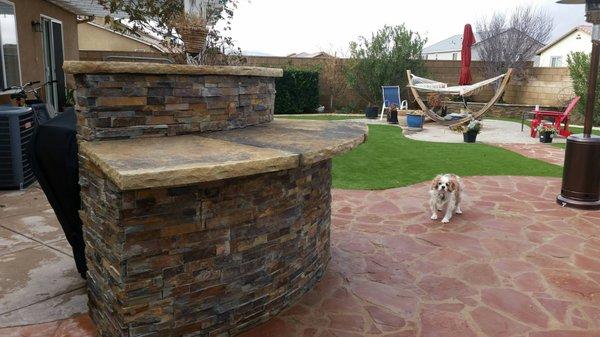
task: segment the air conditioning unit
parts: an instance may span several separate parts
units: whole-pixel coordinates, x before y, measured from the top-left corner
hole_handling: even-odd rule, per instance
[[[35,179],[31,165],[25,153],[28,145],[33,135],[35,128],[35,120],[32,108],[25,108],[6,106],[0,106],[0,189],[23,189],[33,183]]]

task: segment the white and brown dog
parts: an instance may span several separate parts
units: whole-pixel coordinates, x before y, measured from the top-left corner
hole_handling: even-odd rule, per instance
[[[438,219],[437,211],[442,211],[444,206],[446,206],[446,211],[442,223],[448,223],[452,217],[454,212],[457,214],[462,214],[460,206],[463,188],[459,177],[453,174],[446,174],[442,175],[438,175],[432,182],[430,192],[430,207],[432,214],[431,219],[434,220]]]

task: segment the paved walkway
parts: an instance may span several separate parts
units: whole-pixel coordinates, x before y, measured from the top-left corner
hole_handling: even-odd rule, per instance
[[[334,190],[332,229],[332,260],[322,281],[297,304],[261,326],[247,332],[242,336],[330,336],[461,337],[478,336],[551,337],[600,337],[600,213],[560,208],[553,201],[560,188],[560,179],[516,177],[466,177],[465,213],[445,225],[430,220],[426,210],[428,184],[424,183],[408,187],[381,191],[356,191]],[[25,326],[0,329],[0,336],[93,336],[93,327],[86,315],[80,315],[68,308],[85,309],[85,305],[62,299],[50,305],[50,300],[81,286],[72,260],[62,260],[69,250],[55,245],[60,236],[50,218],[47,202],[36,188],[24,192],[0,192],[1,217],[3,229],[0,252],[0,312],[4,312],[2,326],[21,325]],[[47,322],[48,317],[30,316],[27,311],[42,303],[46,308],[43,312],[75,318],[34,325],[34,321]],[[34,225],[15,227],[15,220],[36,216],[36,231],[31,231]],[[26,259],[40,249],[48,256],[30,261]]]
[[[565,150],[557,147],[551,146],[547,144],[538,143],[536,144],[492,144],[494,145],[520,154],[526,157],[538,159],[556,165],[563,166],[564,164]]]
[[[87,312],[87,300],[85,284],[74,267],[71,249],[56,218],[41,189],[34,186],[25,191],[0,192],[0,327],[46,322],[70,317]],[[1,331],[0,336],[6,336]]]
[[[539,139],[530,137],[529,129],[526,125],[523,131],[521,131],[521,125],[514,122],[489,119],[483,120],[484,126],[483,131],[477,136],[477,141],[490,144],[508,143],[519,144],[539,144]],[[457,143],[462,143],[463,139],[462,135],[452,131],[446,126],[441,125],[437,123],[426,123],[422,131],[418,132],[409,132],[404,135],[409,138],[417,140],[434,142]],[[565,142],[565,139],[557,138],[554,142]]]
[[[526,157],[538,159],[553,164],[562,166],[564,163],[564,156],[565,150],[548,144],[541,144],[537,138],[531,138],[527,127],[522,131],[520,131],[520,125],[515,122],[486,119],[484,122],[484,129],[478,136],[478,142],[500,147],[522,155]],[[462,135],[453,132],[446,127],[435,123],[427,123],[422,131],[415,132],[411,131],[405,131],[404,135],[408,138],[422,141],[455,143],[463,143]],[[557,143],[563,143],[567,140],[563,138],[555,138],[553,141]]]

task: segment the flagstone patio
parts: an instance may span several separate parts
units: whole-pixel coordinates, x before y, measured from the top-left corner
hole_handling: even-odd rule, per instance
[[[332,259],[324,277],[314,290],[305,295],[296,305],[242,336],[397,336],[432,336],[600,337],[600,212],[574,210],[556,206],[554,199],[560,188],[560,179],[525,177],[467,177],[464,215],[455,216],[449,225],[430,220],[426,210],[428,183],[423,183],[407,187],[381,191],[334,190],[332,225]],[[23,192],[0,192],[0,336],[93,336],[94,328],[85,311],[84,283],[78,278],[69,248],[41,191],[35,187]]]
[[[494,145],[505,149],[511,151],[518,153],[526,157],[538,159],[555,165],[564,166],[565,149],[560,148],[537,142],[539,143],[533,144],[506,144],[508,143],[494,144]]]

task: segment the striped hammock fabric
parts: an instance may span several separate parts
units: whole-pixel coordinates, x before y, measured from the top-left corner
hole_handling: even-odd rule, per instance
[[[505,74],[469,85],[455,86],[449,86],[445,83],[440,82],[429,79],[416,76],[411,74],[412,84],[407,85],[421,92],[432,93],[436,93],[446,95],[456,95],[466,97],[477,94],[482,88],[499,80],[507,76]]]

